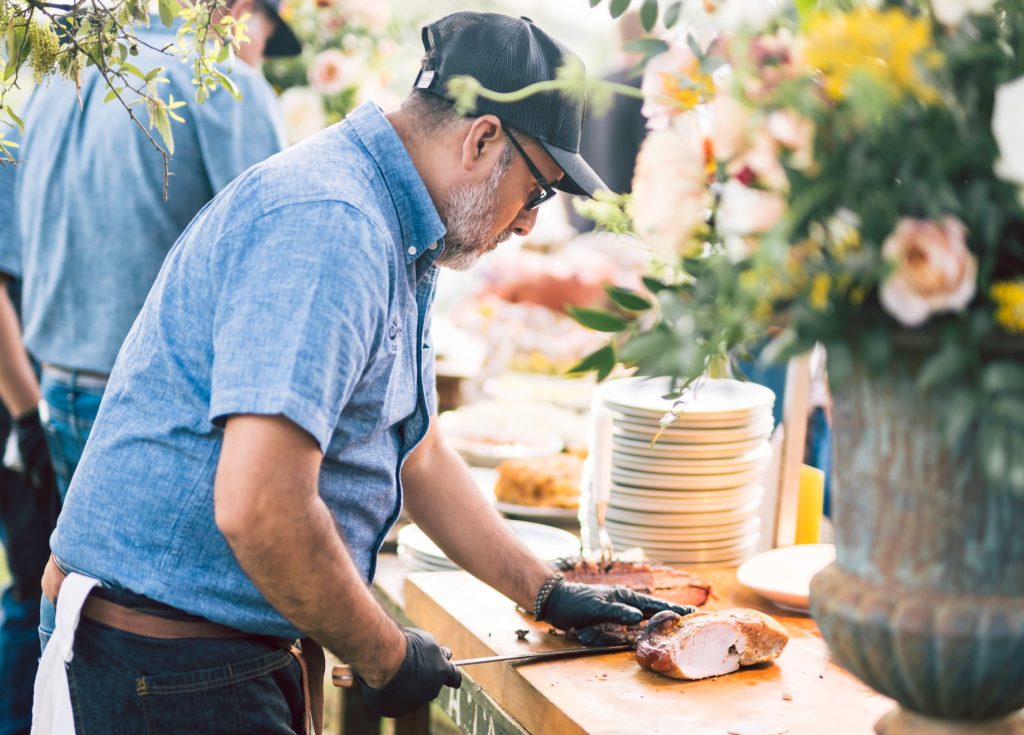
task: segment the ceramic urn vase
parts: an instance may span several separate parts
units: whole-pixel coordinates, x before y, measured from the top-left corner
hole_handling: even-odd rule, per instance
[[[900,708],[883,718],[875,728],[885,735],[909,733],[975,733],[1024,734],[1024,638],[1024,496],[986,483],[971,453],[948,450],[939,434],[939,399],[924,399],[914,388],[911,372],[895,367],[889,375],[873,378],[859,373],[835,394],[834,425],[836,460],[834,515],[837,561],[814,578],[811,587],[811,610],[836,660],[874,689],[898,701]]]

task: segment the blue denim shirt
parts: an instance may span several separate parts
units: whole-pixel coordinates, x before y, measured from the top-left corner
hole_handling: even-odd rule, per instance
[[[107,90],[94,67],[83,73],[79,97],[72,82],[54,80],[34,91],[25,111],[25,135],[17,155],[23,160],[16,169],[16,210],[23,248],[24,300],[24,340],[36,360],[79,370],[109,373],[119,348],[140,309],[170,247],[205,203],[247,168],[282,150],[285,144],[283,117],[272,89],[256,70],[239,61],[230,73],[244,98],[239,102],[220,89],[203,106],[193,103],[192,67],[140,44],[140,55],[132,61],[141,69],[163,66],[161,93],[189,102],[181,111],[186,124],[173,123],[175,145],[167,202],[163,198],[163,165],[158,153],[117,102],[103,102]],[[143,33],[142,40],[159,48],[174,42],[172,30]],[[0,206],[10,207],[10,198],[0,199]]]
[[[366,104],[329,129],[249,170],[218,195],[199,215],[174,246],[116,362],[101,408],[52,540],[53,551],[66,566],[196,615],[251,632],[289,637],[299,634],[263,597],[241,569],[214,521],[213,484],[222,442],[223,419],[233,414],[284,415],[315,437],[324,453],[318,491],[335,519],[355,563],[368,582],[373,578],[377,551],[401,510],[400,466],[424,435],[433,409],[433,363],[428,325],[444,226],[397,133],[374,104]]]
[[[21,244],[13,204],[16,169],[12,163],[0,164],[0,273],[8,276],[18,278],[21,273]],[[8,140],[18,143],[19,137],[17,129],[7,129],[3,131]]]

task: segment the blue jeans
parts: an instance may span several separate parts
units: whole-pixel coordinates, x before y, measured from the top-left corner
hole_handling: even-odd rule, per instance
[[[144,637],[114,629],[82,617],[75,636],[74,657],[67,670],[76,730],[81,733],[172,735],[292,735],[304,732],[305,713],[301,669],[294,657],[270,639],[253,638],[227,639],[163,639]],[[123,590],[102,588],[91,593],[122,605],[172,619],[193,620],[197,618]],[[45,597],[41,607],[40,641],[44,649],[54,629],[54,607]]]
[[[66,374],[62,371],[58,374],[51,370],[44,368],[41,379],[42,398],[46,405],[43,418],[58,488],[62,500],[66,496],[71,479],[81,457],[98,411],[104,390],[104,381],[73,372]]]
[[[39,598],[19,599],[11,585],[7,587],[0,597],[0,735],[27,735],[30,729],[34,679],[37,666],[38,653],[36,633],[39,623]],[[0,524],[0,536],[5,536],[3,524]],[[6,545],[6,537],[1,539]]]

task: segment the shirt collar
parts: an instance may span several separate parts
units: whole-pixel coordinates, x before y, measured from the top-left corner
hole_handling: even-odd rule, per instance
[[[403,246],[407,262],[415,261],[427,251],[433,256],[440,247],[429,250],[430,246],[442,240],[446,229],[421,177],[400,138],[379,107],[374,102],[367,102],[347,115],[346,119],[381,172],[383,180],[392,198],[401,230]]]

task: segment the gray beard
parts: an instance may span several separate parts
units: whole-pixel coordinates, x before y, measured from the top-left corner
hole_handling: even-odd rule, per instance
[[[509,166],[497,165],[487,181],[477,185],[469,185],[453,188],[442,204],[440,214],[447,229],[444,251],[437,261],[441,265],[457,271],[465,271],[474,265],[480,257],[495,245],[506,241],[513,234],[511,229],[504,230],[495,237],[496,219],[495,204],[498,200],[500,185]]]

